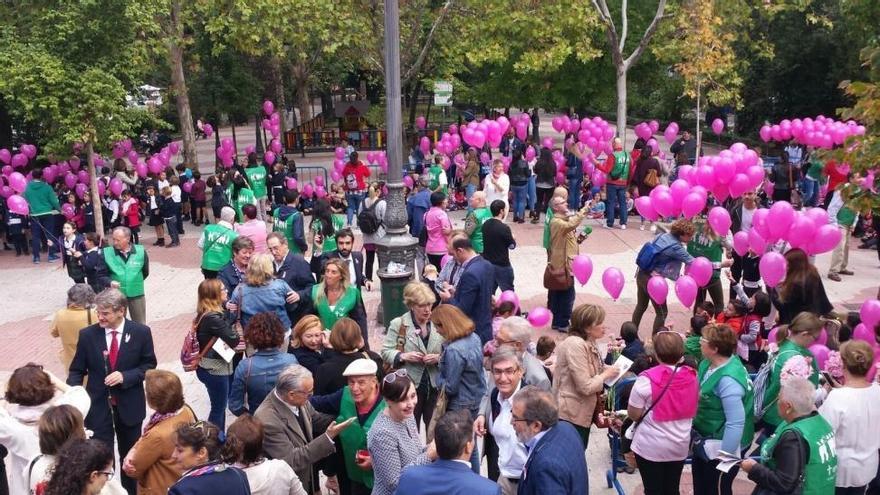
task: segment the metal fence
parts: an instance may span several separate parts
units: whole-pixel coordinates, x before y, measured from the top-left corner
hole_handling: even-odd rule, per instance
[[[322,167],[312,166],[297,166],[297,179],[300,185],[300,190],[305,183],[314,183],[315,178],[319,176],[323,178],[325,185],[329,191],[329,186],[328,173],[326,169]]]

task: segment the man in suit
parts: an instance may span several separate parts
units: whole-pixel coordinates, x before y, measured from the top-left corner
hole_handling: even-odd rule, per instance
[[[274,390],[270,392],[253,415],[264,424],[263,449],[266,457],[283,460],[289,464],[301,481],[306,492],[311,494],[319,490],[318,480],[314,475],[313,465],[335,452],[334,440],[340,432],[349,426],[356,418],[337,424],[332,417],[316,412],[309,402],[314,390],[314,382],[311,372],[301,365],[291,365],[284,369],[278,376]]]
[[[501,489],[497,484],[473,472],[470,465],[471,454],[475,446],[473,435],[473,426],[469,414],[465,409],[447,413],[438,420],[435,429],[435,443],[438,459],[431,464],[411,467],[404,470],[400,478],[395,495],[501,495]]]
[[[455,305],[465,313],[475,324],[475,330],[484,344],[492,339],[492,308],[491,310],[495,270],[493,265],[476,253],[470,239],[466,237],[459,237],[452,241],[450,254],[461,266],[461,274],[457,287],[446,285],[443,290],[438,292],[443,301]]]
[[[525,445],[528,455],[518,487],[518,495],[541,495],[553,493],[563,493],[571,495],[588,495],[588,476],[583,444],[576,430],[570,423],[558,421],[558,411],[553,395],[534,386],[525,386],[513,396],[511,420],[519,440]]]
[[[272,232],[267,237],[267,247],[274,259],[275,277],[285,281],[294,291],[287,296],[288,312],[291,322],[297,322],[302,315],[309,311],[311,293],[315,280],[309,265],[300,254],[296,254],[289,250],[288,239],[281,232]]]
[[[354,239],[354,235],[351,229],[345,228],[340,230],[336,233],[337,249],[333,251],[322,253],[321,249],[322,243],[315,242],[315,249],[310,261],[311,269],[315,276],[318,282],[322,281],[324,265],[327,260],[337,258],[347,262],[349,270],[349,280],[350,284],[359,288],[365,287],[369,291],[372,287],[372,282],[364,277],[363,270],[364,263],[362,253],[358,252],[353,252]]]
[[[517,150],[524,154],[525,148],[524,143],[519,138],[515,136],[515,131],[512,125],[507,130],[506,134],[499,146],[499,152],[506,157],[511,157],[514,151]]]
[[[118,446],[119,459],[123,459],[140,436],[142,423],[146,415],[145,395],[143,385],[146,371],[155,368],[157,364],[150,327],[125,319],[127,299],[118,289],[110,288],[100,293],[95,300],[98,322],[81,330],[75,354],[70,366],[67,383],[72,386],[83,385],[85,377],[89,378],[86,388],[91,400],[91,406],[85,420],[85,426],[94,432],[94,437],[112,446],[114,442],[114,433]],[[121,472],[121,482],[128,492],[133,495],[136,489],[136,481]]]

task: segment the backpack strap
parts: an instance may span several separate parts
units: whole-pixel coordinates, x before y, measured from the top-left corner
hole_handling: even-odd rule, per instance
[[[29,493],[33,494],[35,492],[30,489],[31,485],[33,470],[36,463],[38,461],[43,457],[43,454],[40,454],[30,461],[28,468],[28,474],[27,481]]]
[[[207,344],[204,348],[200,348],[200,351],[196,358],[196,363],[200,362],[203,357],[211,350],[218,338],[215,336],[210,339]],[[198,341],[198,328],[203,319],[207,313],[205,311],[193,325],[192,331],[197,343]]]

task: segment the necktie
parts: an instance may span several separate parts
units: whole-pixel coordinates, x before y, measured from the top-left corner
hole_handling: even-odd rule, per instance
[[[116,367],[117,357],[118,359],[119,345],[117,335],[118,335],[118,331],[111,331],[111,343],[108,355],[108,358],[111,370],[115,371]]]

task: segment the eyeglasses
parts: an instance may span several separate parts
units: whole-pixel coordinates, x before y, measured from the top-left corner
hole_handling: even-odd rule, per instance
[[[404,378],[408,378],[408,374],[406,370],[402,368],[387,375],[383,378],[383,382],[388,384],[393,383],[399,378],[403,379]]]
[[[96,471],[96,473],[107,476],[108,482],[111,478],[112,479],[115,473],[113,470],[109,470],[111,471]]]
[[[518,417],[514,414],[512,414],[511,417],[511,421],[512,423],[521,422],[529,422],[529,420],[524,418],[520,418]]]
[[[493,368],[491,371],[494,376],[512,376],[519,372],[521,368],[515,367],[512,368],[500,369]]]
[[[294,393],[306,396],[307,398],[311,398],[314,394],[314,389],[307,391],[297,390],[292,392]]]

